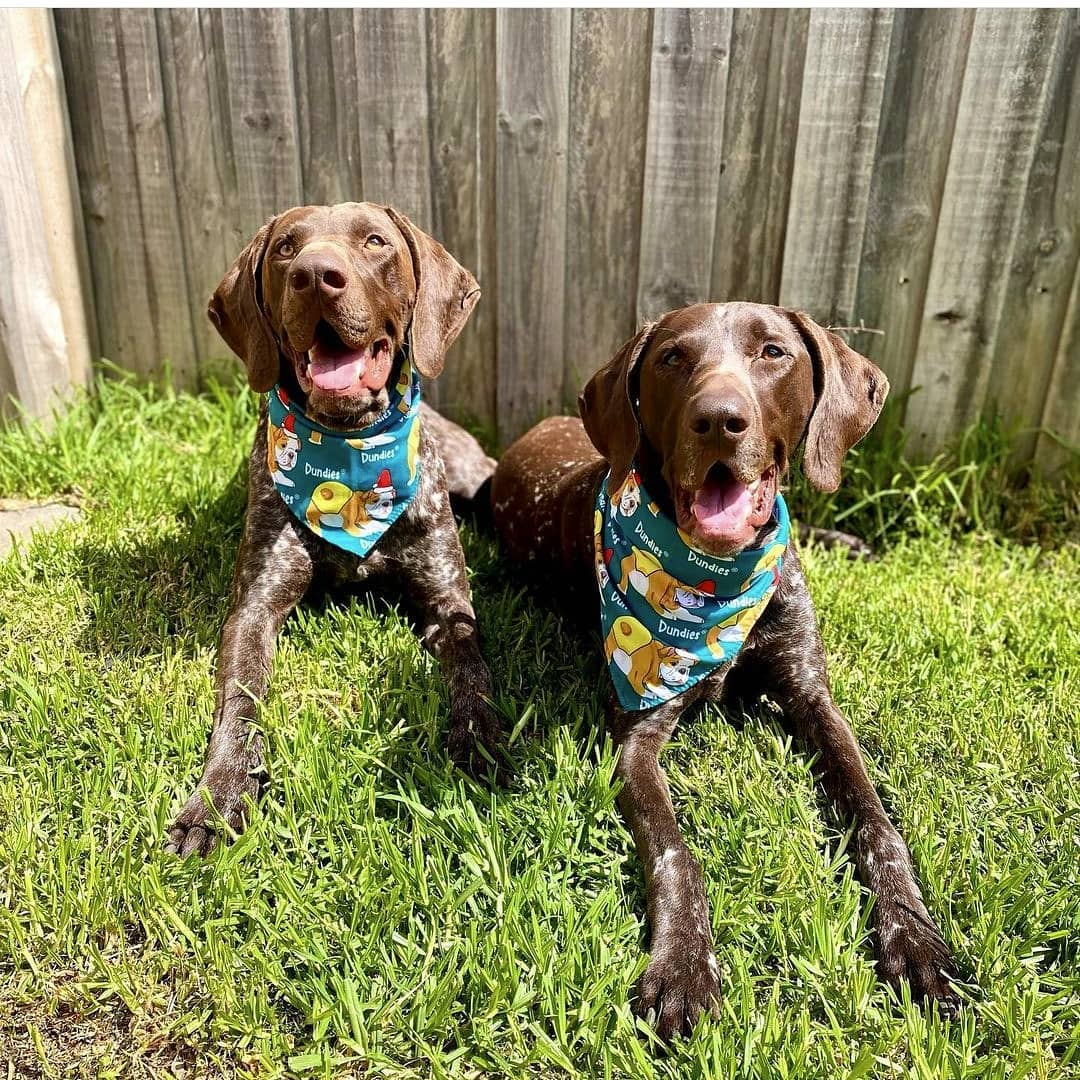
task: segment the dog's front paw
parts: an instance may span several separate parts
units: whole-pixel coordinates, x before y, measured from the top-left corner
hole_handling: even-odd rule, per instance
[[[258,794],[259,786],[257,778],[247,772],[210,769],[203,777],[195,791],[185,804],[170,829],[165,844],[165,850],[185,858],[191,855],[208,856],[219,841],[217,814],[229,829],[238,834],[242,832],[246,823],[245,817],[249,799],[253,800]],[[212,813],[206,802],[207,793],[215,809]]]
[[[502,727],[497,713],[489,702],[476,695],[452,704],[450,726],[448,736],[448,754],[456,765],[475,779],[491,776],[497,780],[502,779],[508,770]]]
[[[636,995],[635,1010],[666,1042],[680,1035],[688,1035],[703,1012],[715,1019],[719,1017],[719,970],[711,945],[697,946],[681,941],[654,951],[649,965],[639,982]]]
[[[900,904],[880,907],[877,914],[878,956],[878,970],[882,977],[896,988],[904,980],[910,985],[912,999],[916,1001],[936,1001],[942,1015],[951,1017],[957,1015],[961,1002],[952,982],[957,975],[957,968],[949,950],[936,927],[923,909]]]

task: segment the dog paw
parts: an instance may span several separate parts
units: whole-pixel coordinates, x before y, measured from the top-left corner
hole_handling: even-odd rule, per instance
[[[508,770],[504,738],[498,714],[486,700],[477,697],[452,708],[448,740],[448,753],[455,765],[477,780],[490,776],[498,781],[504,777]]]
[[[669,1041],[679,1035],[689,1035],[700,1016],[705,1012],[715,1019],[719,1017],[719,970],[711,945],[701,950],[681,942],[659,953],[654,950],[651,961],[637,986],[635,1010],[656,1032],[661,1039]]]
[[[245,829],[248,800],[257,797],[259,787],[257,779],[248,773],[208,772],[183,807],[170,829],[165,844],[165,850],[184,858],[193,855],[208,856],[218,844],[221,821],[234,833],[239,834]],[[204,793],[208,793],[214,808],[213,813],[207,805]]]
[[[951,1017],[957,1015],[962,1002],[952,983],[957,974],[956,965],[939,931],[924,911],[905,905],[879,911],[877,919],[878,947],[878,969],[881,976],[895,988],[905,981],[910,985],[912,1000],[919,1002],[936,1002],[941,1015]]]

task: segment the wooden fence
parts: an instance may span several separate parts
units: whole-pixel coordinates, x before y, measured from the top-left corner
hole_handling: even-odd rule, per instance
[[[883,364],[898,394],[914,387],[905,415],[916,447],[931,450],[994,402],[1028,430],[1021,452],[1053,464],[1080,439],[1080,22],[1076,10],[570,10],[66,11],[54,12],[82,203],[99,352],[126,368],[153,376],[167,360],[175,382],[193,386],[225,352],[204,316],[206,298],[239,248],[270,214],[297,203],[361,198],[392,202],[438,236],[480,279],[485,295],[433,394],[445,410],[496,426],[504,443],[540,416],[571,405],[582,382],[645,317],[699,299],[758,299],[807,309],[822,321],[883,331],[851,334],[853,344]]]

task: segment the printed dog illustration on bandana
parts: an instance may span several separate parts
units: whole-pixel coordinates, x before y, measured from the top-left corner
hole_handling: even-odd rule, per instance
[[[691,670],[698,660],[694,654],[654,640],[642,623],[630,616],[617,616],[605,641],[605,655],[623,674],[635,692],[643,698],[649,696],[668,701],[687,687],[691,674]]]
[[[630,585],[644,597],[652,609],[659,615],[667,618],[699,623],[704,621],[700,615],[694,614],[694,610],[704,607],[706,597],[715,594],[715,583],[705,579],[696,586],[684,584],[665,571],[655,557],[634,546],[630,554],[621,561],[621,572],[620,591],[625,593]]]
[[[609,571],[607,565],[613,554],[610,549],[603,549],[600,539],[602,520],[600,513],[597,509],[594,513],[594,548],[597,579],[602,591],[610,581]],[[602,603],[604,597],[602,592]]]
[[[369,491],[353,491],[340,481],[323,481],[314,488],[305,516],[311,529],[321,535],[322,529],[341,529],[353,536],[363,536],[379,529],[378,523],[388,520],[394,505],[395,490],[391,482],[389,471],[384,469],[380,475],[374,488]]]
[[[739,649],[767,606],[780,579],[780,567],[785,548],[778,543],[767,547],[742,587],[747,589],[756,576],[764,571],[770,571],[771,584],[762,599],[752,606],[745,607],[709,629],[705,639],[706,645],[714,657],[722,659],[727,655],[734,655]]]
[[[623,517],[631,517],[637,512],[641,505],[640,482],[640,474],[635,470],[629,473],[621,487],[617,491],[614,498]]]
[[[292,414],[287,413],[280,428],[272,422],[268,422],[267,457],[268,469],[275,484],[287,487],[295,487],[294,481],[285,475],[296,467],[301,445],[300,440],[295,431],[295,420]]]

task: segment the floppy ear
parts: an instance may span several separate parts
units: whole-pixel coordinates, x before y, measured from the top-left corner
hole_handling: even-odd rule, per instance
[[[208,304],[208,316],[225,343],[245,362],[250,387],[257,392],[268,392],[278,380],[280,367],[279,348],[262,306],[261,270],[269,239],[276,218],[272,218],[257,233],[236,259],[215,291]]]
[[[610,465],[608,493],[612,495],[628,474],[639,444],[639,424],[631,393],[631,380],[639,360],[658,324],[650,321],[620,348],[613,358],[590,379],[578,399],[579,410],[588,438]]]
[[[831,492],[839,487],[841,462],[848,451],[865,436],[877,419],[889,390],[889,383],[884,373],[869,360],[849,347],[840,337],[817,324],[806,313],[787,311],[788,315],[802,336],[814,365],[815,405],[806,431],[803,470],[810,483],[819,490]]]
[[[412,316],[412,355],[421,374],[430,378],[437,377],[443,370],[446,352],[458,336],[480,297],[480,289],[474,276],[460,265],[440,244],[388,205],[386,210],[406,240],[411,253],[417,294]]]

